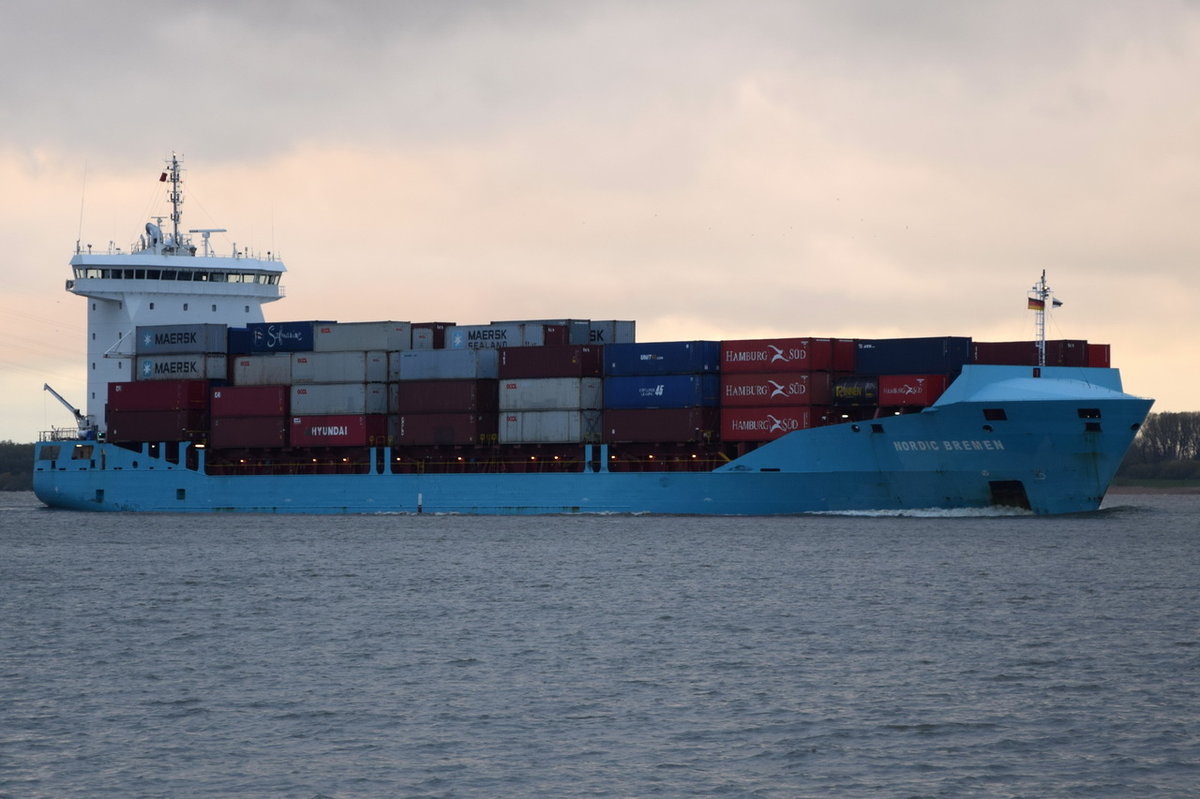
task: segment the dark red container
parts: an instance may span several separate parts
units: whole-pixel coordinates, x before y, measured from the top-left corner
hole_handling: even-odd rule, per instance
[[[687,408],[635,409],[611,409],[603,411],[602,422],[602,443],[612,443],[701,442],[715,439],[719,421],[718,409],[710,407],[693,407]]]
[[[720,400],[722,406],[739,407],[811,405],[829,405],[832,400],[832,376],[830,372],[795,373],[745,374],[722,374]]]
[[[1012,365],[1038,365],[1038,350],[1036,341],[1018,341],[1016,342],[974,342],[972,346],[972,362],[979,364]],[[1046,345],[1046,366],[1089,366],[1088,343],[1082,340],[1047,340]]]
[[[833,339],[832,371],[842,373],[853,373],[856,371],[857,339]]]
[[[1089,343],[1087,346],[1088,356],[1088,366],[1098,368],[1111,368],[1111,345],[1107,344],[1093,344]]]
[[[148,411],[205,410],[209,403],[209,383],[205,380],[160,380],[156,381],[118,382],[108,384],[108,412]]]
[[[769,441],[796,430],[806,429],[812,426],[815,409],[806,405],[781,408],[721,408],[721,440],[730,442],[745,441]]]
[[[422,380],[397,382],[389,385],[389,412],[395,414],[469,412],[476,413],[496,413],[498,409],[498,381],[494,379],[472,380]]]
[[[831,369],[833,360],[833,342],[829,339],[785,338],[725,341],[721,341],[720,372],[725,373],[737,373],[805,371],[827,371]]]
[[[226,386],[211,389],[211,412],[214,417],[284,417],[289,413],[288,402],[290,392],[288,386]]]
[[[603,375],[603,348],[596,346],[569,345],[565,346],[555,346],[502,348],[499,352],[499,378],[599,377]]]
[[[290,417],[290,440],[293,447],[358,446],[385,446],[389,443],[388,416],[381,414],[365,415],[314,415]]]
[[[878,405],[888,407],[909,406],[924,407],[932,404],[945,390],[948,384],[948,378],[944,375],[880,375],[878,386]]]
[[[498,415],[494,413],[483,414],[463,413],[414,413],[396,415],[393,430],[396,445],[468,445],[496,443],[498,430]]]
[[[206,437],[208,425],[207,411],[201,410],[111,411],[107,412],[107,440],[115,442],[201,441]]]
[[[570,329],[567,325],[547,324],[543,324],[543,346],[548,346],[552,347],[565,346],[570,344]]]
[[[213,417],[209,445],[213,449],[232,448],[279,448],[286,447],[288,443],[289,419],[285,416],[245,416],[241,417]]]

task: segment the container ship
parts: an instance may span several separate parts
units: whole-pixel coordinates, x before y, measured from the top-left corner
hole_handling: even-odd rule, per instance
[[[1007,507],[1042,515],[1095,511],[1153,401],[1126,394],[1106,344],[1045,340],[1045,312],[1056,303],[1043,277],[1026,298],[1038,321],[1038,336],[1027,342],[980,342],[964,336],[856,339],[800,335],[751,340],[639,341],[634,321],[551,318],[480,323],[310,320],[266,322],[262,306],[283,298],[284,265],[273,253],[213,252],[209,236],[224,229],[181,229],[182,168],[174,155],[161,174],[172,212],[151,222],[130,249],[98,253],[77,243],[65,289],[87,300],[87,399],[82,411],[46,385],[75,416],[75,426],[43,433],[35,449],[34,490],[47,506],[76,510],[184,512],[557,514],[622,513],[757,515]]]

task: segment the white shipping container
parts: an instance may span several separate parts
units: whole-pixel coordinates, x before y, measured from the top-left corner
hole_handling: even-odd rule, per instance
[[[602,378],[512,378],[501,380],[499,384],[499,406],[500,410],[568,410],[599,409],[603,407],[603,385]]]
[[[434,348],[434,331],[429,328],[414,328],[411,332],[411,348],[425,350]]]
[[[513,323],[494,325],[458,325],[448,328],[445,333],[445,348],[450,349],[496,349],[504,347],[533,346],[544,346],[544,325],[533,323]]]
[[[388,401],[386,383],[344,383],[340,384],[312,384],[294,385],[291,389],[291,413],[295,415],[386,414]]]
[[[236,355],[233,360],[232,375],[233,384],[238,386],[261,385],[287,385],[291,383],[291,353],[271,353],[258,355]]]
[[[388,378],[392,381],[498,378],[498,351],[494,349],[428,349],[388,353]]]
[[[334,323],[316,324],[314,331],[313,351],[324,352],[338,352],[376,350],[389,351],[406,350],[411,347],[411,326],[410,322],[382,321],[378,322]]]
[[[595,443],[601,440],[601,412],[595,410],[571,411],[509,411],[499,413],[498,441],[503,444]]]
[[[291,383],[291,353],[269,353],[269,354],[233,356],[232,376],[232,384],[241,386],[258,385],[287,385]]]
[[[136,358],[135,379],[140,381],[153,380],[191,380],[210,379],[223,380],[227,378],[227,357],[223,355],[185,354],[140,356]]]
[[[636,322],[632,321],[609,320],[607,321],[591,321],[590,326],[588,344],[597,345],[620,343],[635,343]]]
[[[300,352],[292,354],[292,382],[297,384],[322,383],[386,382],[388,373],[388,354],[382,351],[362,352],[337,351],[333,352]]]

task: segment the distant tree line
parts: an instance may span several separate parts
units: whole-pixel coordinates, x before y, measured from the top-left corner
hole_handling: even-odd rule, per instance
[[[1165,412],[1150,414],[1140,429],[1118,473],[1120,477],[1138,479],[1160,479],[1183,480],[1200,479],[1200,412]]]
[[[25,491],[32,490],[32,473],[34,444],[20,444],[9,441],[2,441],[0,445],[0,490],[19,491]]]

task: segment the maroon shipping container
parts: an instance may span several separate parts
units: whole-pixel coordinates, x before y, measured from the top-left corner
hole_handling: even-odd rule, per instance
[[[498,431],[498,415],[494,413],[484,414],[460,413],[427,413],[423,414],[401,414],[391,417],[396,420],[393,429],[396,445],[467,445],[496,443]]]
[[[293,447],[357,446],[385,446],[389,444],[388,417],[382,414],[364,415],[311,415],[290,417],[290,440]]]
[[[205,380],[160,380],[156,381],[119,382],[108,384],[108,399],[107,406],[109,412],[150,411],[205,410],[209,403],[209,382]]]
[[[721,408],[721,440],[726,441],[769,441],[796,430],[806,429],[812,426],[815,408],[794,406],[785,408]]]
[[[878,386],[878,405],[887,407],[906,406],[924,407],[932,404],[945,390],[948,384],[948,378],[944,375],[880,375]]]
[[[389,385],[389,412],[394,414],[460,412],[485,413],[496,413],[498,409],[498,381],[494,379],[479,379],[475,380],[421,380],[397,382]]]
[[[832,376],[830,372],[795,373],[739,374],[721,374],[721,384],[720,401],[723,406],[736,406],[747,407],[762,406],[829,405],[832,401]]]
[[[279,448],[286,447],[288,442],[289,418],[285,416],[244,416],[240,417],[221,417],[213,418],[209,442],[210,447],[216,449],[270,448]]]
[[[857,350],[857,339],[833,339],[832,371],[842,373],[852,373],[856,372]]]
[[[709,441],[715,439],[719,422],[718,409],[710,407],[643,409],[610,409],[603,412],[601,438],[603,443],[676,443]]]
[[[599,377],[603,375],[603,348],[598,346],[556,346],[502,348],[499,352],[499,378]]]
[[[972,362],[979,364],[1010,365],[1038,365],[1038,350],[1036,341],[1018,341],[1016,342],[974,342],[972,346]],[[1082,340],[1046,340],[1046,366],[1089,366],[1088,343]]]
[[[783,338],[779,339],[766,339],[721,341],[720,371],[724,373],[784,372],[793,371],[827,371],[832,368],[833,356],[833,342],[829,339],[801,338]]]
[[[1087,366],[1098,368],[1111,368],[1111,345],[1107,344],[1087,344],[1088,360]]]
[[[177,441],[202,441],[206,436],[209,421],[205,410],[154,410],[150,411],[109,411],[107,415],[107,426],[106,439],[112,442],[154,442]]]
[[[211,412],[214,417],[283,417],[289,414],[288,401],[290,390],[288,386],[228,386],[211,389]]]
[[[570,329],[567,325],[543,324],[543,346],[565,346],[570,344]]]

